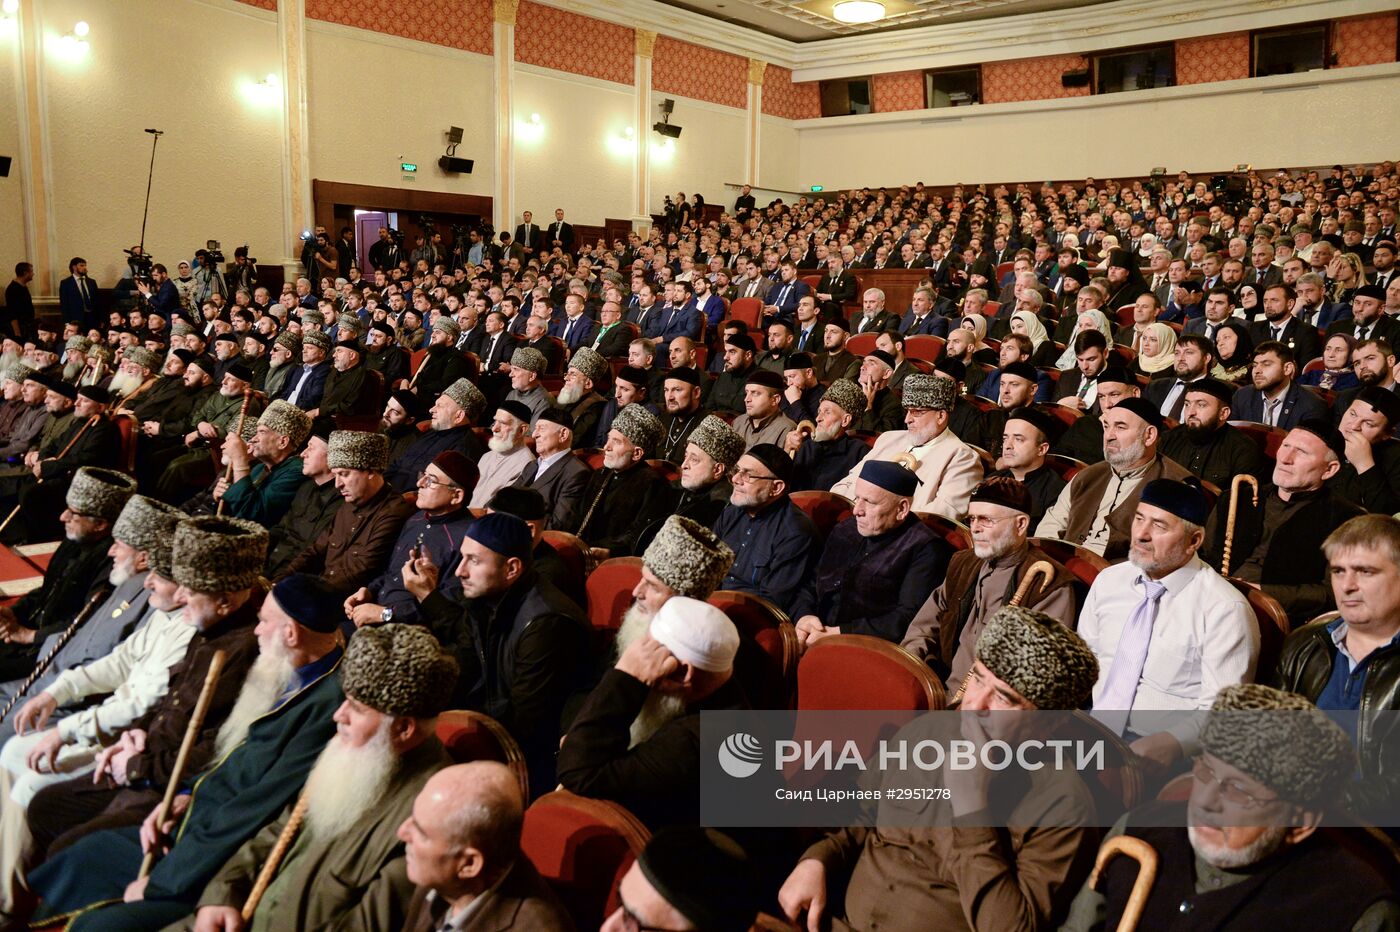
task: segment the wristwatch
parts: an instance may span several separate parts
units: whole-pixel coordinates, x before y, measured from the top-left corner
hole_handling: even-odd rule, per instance
[[[382,609],[380,619],[381,623],[389,623],[393,621],[394,613],[393,609],[390,607],[386,607]]]

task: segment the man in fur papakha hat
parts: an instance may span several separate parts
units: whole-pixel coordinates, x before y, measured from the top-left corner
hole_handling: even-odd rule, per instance
[[[711,527],[730,500],[733,488],[728,476],[745,449],[745,442],[724,420],[714,415],[706,415],[688,435],[680,465],[680,477],[672,490],[672,498],[666,511],[693,519],[706,527]]]
[[[1301,696],[1254,684],[1228,686],[1217,694],[1201,737],[1201,753],[1195,760],[1189,801],[1152,803],[1120,819],[1107,836],[1126,835],[1146,841],[1159,855],[1159,868],[1143,913],[1141,928],[1168,928],[1189,911],[1192,927],[1380,929],[1400,923],[1400,899],[1391,880],[1354,849],[1317,830],[1326,816],[1340,807],[1346,785],[1356,767],[1355,751],[1343,728]],[[1065,929],[1081,932],[1117,925],[1136,876],[1136,866],[1129,858],[1114,858],[1103,871],[1098,891],[1085,884],[1073,903]]]
[[[232,479],[226,482],[222,475],[215,483],[214,500],[222,499],[226,515],[252,520],[266,527],[274,526],[287,511],[303,479],[300,452],[311,434],[312,418],[298,408],[284,401],[273,401],[258,419],[252,440],[247,442],[232,436],[226,437],[223,447],[224,461],[232,466]]]
[[[258,610],[257,660],[246,677],[235,675],[230,686],[238,697],[206,752],[185,774],[193,792],[179,796],[165,825],[155,825],[155,803],[147,810],[145,831],[156,836],[160,849],[170,848],[146,878],[136,879],[143,857],[142,828],[135,824],[88,834],[31,873],[31,886],[42,898],[41,916],[47,919],[84,910],[75,927],[94,929],[159,929],[194,912],[206,886],[239,848],[294,801],[313,765],[336,730],[335,711],[344,701],[338,668],[344,651],[339,626],[343,617],[331,589],[322,579],[301,574],[279,581]],[[246,522],[199,518],[184,523],[177,532],[173,573],[189,596],[184,612],[201,614],[228,604],[229,594],[210,595],[202,587],[255,585],[267,541]]]
[[[644,406],[634,403],[623,408],[612,421],[604,448],[604,468],[594,474],[583,494],[580,517],[575,533],[601,556],[625,554],[644,528],[663,514],[654,505],[650,510],[642,505],[649,501],[659,503],[659,498],[653,495],[652,486],[665,480],[644,461],[652,456],[662,437],[661,421]]]
[[[308,549],[291,562],[286,573],[317,573],[338,590],[343,598],[367,583],[383,569],[403,524],[415,510],[383,476],[387,466],[388,438],[381,434],[357,431],[334,431],[329,437],[327,463],[334,476],[334,481],[344,500],[327,531],[323,532]]]
[[[879,928],[905,932],[933,928],[1053,927],[1063,906],[1063,890],[1084,882],[1099,839],[1092,795],[1077,772],[1045,766],[1040,769],[991,772],[985,768],[947,773],[951,817],[972,816],[967,826],[907,827],[908,821],[889,811],[875,814],[876,828],[844,828],[809,848],[780,890],[778,902],[789,919],[811,923],[842,920],[851,928]],[[988,623],[977,643],[976,659],[960,708],[967,713],[1000,710],[1074,710],[1087,702],[1098,674],[1098,660],[1082,638],[1045,614],[1019,607],[1004,607]],[[1020,780],[1011,808],[993,826],[985,813],[975,814],[1002,779]],[[995,734],[998,718],[978,715],[952,722],[953,730],[979,725],[989,736]],[[827,916],[828,889],[845,885],[844,915]],[[927,717],[909,726],[926,732],[936,717]],[[906,774],[892,767],[890,780],[907,780]]]
[[[386,478],[394,487],[406,492],[414,488],[418,478],[438,455],[448,450],[458,450],[474,462],[478,462],[487,449],[472,430],[487,407],[487,400],[479,388],[466,378],[460,378],[449,385],[431,401],[430,429],[416,437],[399,457],[391,462]],[[432,397],[419,393],[418,398]]]
[[[414,381],[413,389],[422,399],[432,399],[438,396],[451,384],[471,375],[470,366],[466,358],[454,346],[460,335],[460,328],[454,319],[444,314],[439,316],[432,324],[427,352]]]
[[[456,684],[457,665],[426,629],[402,623],[360,630],[351,641],[339,673],[346,698],[333,717],[339,727],[307,776],[304,793],[308,804],[298,840],[283,859],[250,924],[251,929],[343,927],[365,929],[401,928],[413,892],[397,830],[412,810],[414,799],[430,776],[452,762],[434,733],[436,716],[447,706]],[[237,927],[239,912],[270,852],[289,821],[295,804],[288,804],[280,815],[242,846],[205,887],[195,919],[209,927]]]

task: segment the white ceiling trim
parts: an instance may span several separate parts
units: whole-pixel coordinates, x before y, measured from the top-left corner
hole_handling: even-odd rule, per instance
[[[1168,0],[1125,0],[1081,8],[798,43],[650,0],[535,0],[554,7],[790,68],[799,82],[1091,51],[1313,21],[1400,10],[1398,0]]]

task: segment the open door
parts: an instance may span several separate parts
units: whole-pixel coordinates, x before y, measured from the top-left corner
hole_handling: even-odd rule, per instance
[[[372,279],[369,251],[373,244],[379,241],[379,228],[391,226],[388,213],[380,211],[356,211],[354,215],[355,219],[355,231],[358,266],[366,279]]]

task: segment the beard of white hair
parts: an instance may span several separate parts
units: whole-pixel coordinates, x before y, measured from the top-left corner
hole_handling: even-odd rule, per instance
[[[114,560],[112,568],[109,573],[109,582],[114,586],[118,587],[124,584],[135,575],[135,563],[134,556],[129,555],[122,560]]]
[[[361,747],[350,747],[339,734],[333,736],[321,753],[307,779],[305,789],[308,799],[306,826],[312,837],[324,839],[337,838],[353,827],[369,812],[383,801],[390,784],[398,771],[401,760],[391,747],[389,731],[393,719],[386,714],[372,737]]]
[[[1243,848],[1235,849],[1205,841],[1200,835],[1198,826],[1188,824],[1188,839],[1195,853],[1204,861],[1220,870],[1237,870],[1254,865],[1270,857],[1281,848],[1289,830],[1287,826],[1268,826],[1259,837]]]
[[[566,385],[560,389],[557,397],[557,401],[560,406],[571,406],[576,403],[582,398],[583,392],[581,386],[573,385]]]
[[[1014,523],[1005,530],[999,530],[988,540],[982,543],[974,541],[973,548],[976,557],[984,560],[1000,558],[1011,552],[1016,543]]]
[[[84,368],[84,364],[71,361],[64,364],[63,375],[64,380],[69,381],[73,380]]]
[[[276,640],[267,646],[262,646],[259,656],[249,671],[234,707],[218,732],[216,743],[216,758],[221,758],[243,742],[253,721],[270,711],[292,679],[294,671],[289,652],[282,640]]]
[[[22,361],[22,357],[18,352],[12,351],[0,353],[0,369],[7,369],[17,363]]]
[[[123,371],[119,371],[113,376],[108,388],[117,397],[125,397],[140,386],[142,380],[137,375]]]
[[[503,455],[507,455],[515,451],[518,447],[514,439],[508,438],[500,438],[492,437],[488,442],[488,446],[491,451]]]
[[[663,693],[653,688],[631,726],[629,749],[647,740],[663,726],[682,715],[685,710],[685,702],[680,697]],[[614,660],[621,656],[628,646],[648,632],[652,617],[641,604],[635,603],[627,609],[616,638]]]

